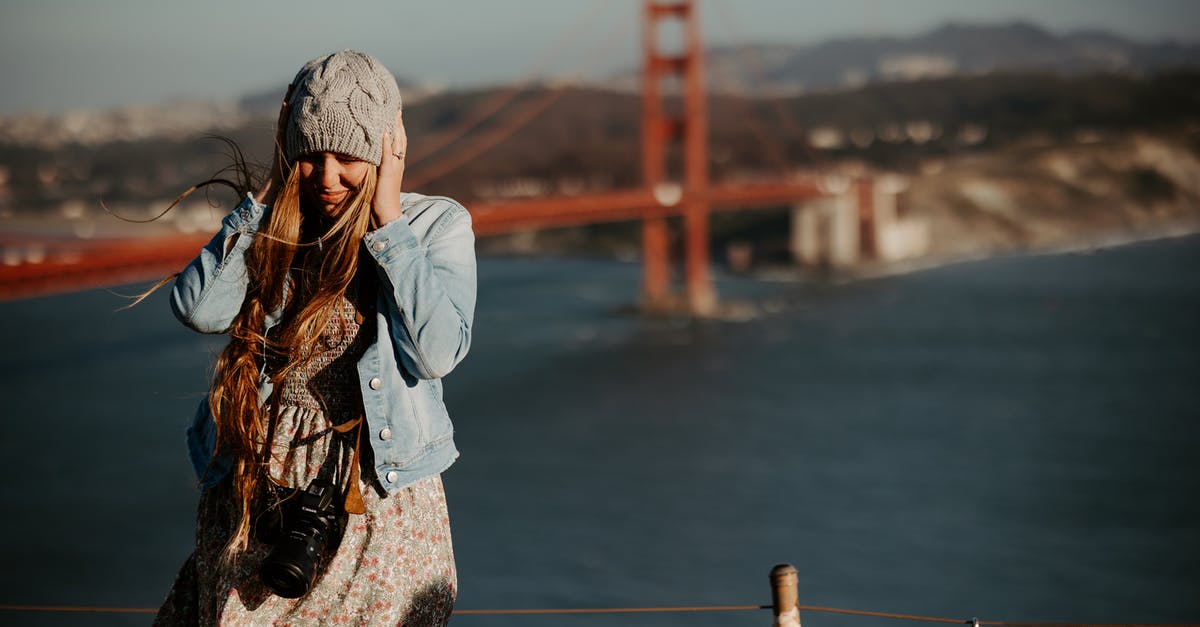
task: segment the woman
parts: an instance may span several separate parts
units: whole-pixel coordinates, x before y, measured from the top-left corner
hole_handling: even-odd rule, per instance
[[[441,625],[449,618],[456,592],[456,576],[440,475],[457,457],[440,381],[468,352],[475,299],[475,262],[469,213],[453,200],[401,192],[406,141],[396,80],[377,60],[361,52],[343,51],[312,60],[300,70],[285,97],[277,130],[277,150],[268,180],[223,220],[221,230],[174,281],[172,310],[185,325],[204,333],[228,333],[231,340],[218,359],[212,387],[188,432],[189,451],[203,490],[199,504],[196,546],[157,617],[160,624],[320,624]]]

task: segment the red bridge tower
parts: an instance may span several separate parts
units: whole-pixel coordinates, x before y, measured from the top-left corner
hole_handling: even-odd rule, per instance
[[[669,310],[675,302],[671,295],[670,228],[667,215],[675,205],[682,204],[686,306],[692,314],[706,315],[715,309],[716,299],[709,271],[709,192],[707,112],[703,50],[696,3],[691,0],[664,2],[644,0],[642,96],[642,162],[644,185],[652,191],[661,206],[661,212],[648,211],[643,222],[643,305],[650,310]],[[671,19],[682,26],[682,51],[666,53],[661,49],[660,25]],[[680,98],[667,100],[673,93],[664,94],[665,78],[676,79],[666,85],[679,84]]]

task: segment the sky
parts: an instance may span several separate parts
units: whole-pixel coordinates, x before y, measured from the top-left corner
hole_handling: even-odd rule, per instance
[[[345,0],[337,2],[250,0],[4,0],[0,10],[0,115],[157,104],[183,99],[225,101],[285,84],[306,60],[337,49],[356,48],[372,53],[402,79],[456,86],[497,84],[529,77],[601,76],[636,64],[641,0]],[[1200,42],[1200,0],[903,0],[699,0],[707,43],[756,42],[810,44],[849,35],[910,35],[930,30],[946,22],[991,23],[1027,20],[1057,32],[1103,28],[1134,39]]]

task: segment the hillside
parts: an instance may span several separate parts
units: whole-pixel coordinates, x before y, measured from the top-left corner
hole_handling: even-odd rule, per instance
[[[904,81],[953,76],[967,76],[998,72],[1042,72],[1073,76],[1102,72],[1143,76],[1200,65],[1200,44],[1169,41],[1139,42],[1107,32],[1089,31],[1059,34],[1026,21],[999,25],[949,24],[912,37],[852,37],[831,40],[813,45],[747,45],[716,48],[709,51],[709,81],[716,89],[738,91],[772,89],[783,91],[815,91],[851,88],[878,82]]]
[[[715,94],[710,101],[711,170],[714,180],[752,180],[804,171],[865,170],[902,175],[909,183],[901,204],[909,214],[930,219],[938,254],[961,254],[954,246],[983,250],[1044,246],[1123,229],[1144,232],[1194,221],[1198,211],[1196,154],[1200,149],[1200,72],[1184,71],[1141,77],[1117,74],[1068,76],[1007,73],[873,84],[852,90],[761,99]],[[512,102],[497,116],[480,125],[472,136],[488,136],[531,102],[553,102],[514,134],[466,159],[450,173],[419,185],[420,191],[472,200],[597,191],[636,185],[640,177],[638,99],[627,92],[570,86],[538,86],[513,95],[502,89],[446,92],[409,104],[405,117],[411,139],[409,181],[424,178],[435,163],[464,149],[463,141],[428,155],[429,146],[490,102],[512,95]],[[97,220],[100,202],[132,217],[154,215],[181,191],[229,164],[228,146],[196,132],[161,133],[115,141],[101,141],[95,127],[74,135],[68,119],[41,121],[56,132],[30,133],[26,126],[0,123],[0,220],[16,216]],[[718,218],[714,228],[716,251],[734,239],[757,241],[756,259],[781,260],[786,221],[780,212],[765,212]],[[636,251],[637,230],[621,225],[526,237],[520,244],[524,249]],[[212,132],[236,141],[253,161],[265,161],[272,119],[243,114],[215,117]],[[111,115],[117,123],[146,127],[135,115]],[[500,240],[487,244],[495,249],[509,246]]]

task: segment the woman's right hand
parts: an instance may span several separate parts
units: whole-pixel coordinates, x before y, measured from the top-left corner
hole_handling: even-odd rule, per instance
[[[267,205],[272,204],[279,190],[283,187],[287,164],[284,154],[286,135],[286,129],[289,119],[289,102],[293,89],[293,85],[289,84],[282,102],[277,122],[273,150],[273,157],[269,173],[262,185],[254,197],[256,202]]]

